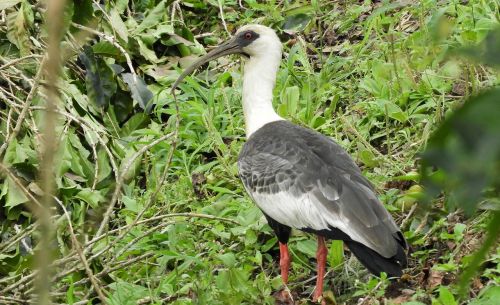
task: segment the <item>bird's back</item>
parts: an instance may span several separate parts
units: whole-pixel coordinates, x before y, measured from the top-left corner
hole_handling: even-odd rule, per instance
[[[245,144],[240,154],[238,163],[240,176],[248,193],[267,216],[281,224],[335,239],[345,240],[347,244],[365,266],[374,273],[384,271],[391,275],[400,275],[402,265],[406,264],[406,256],[404,252],[407,244],[391,216],[377,198],[370,183],[362,174],[359,168],[341,146],[318,132],[298,126],[286,121],[277,121],[265,125],[254,133]]]

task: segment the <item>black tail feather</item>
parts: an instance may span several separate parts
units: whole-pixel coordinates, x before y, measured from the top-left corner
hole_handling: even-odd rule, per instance
[[[379,276],[381,272],[385,272],[389,277],[400,277],[402,274],[402,270],[407,264],[407,260],[405,250],[403,245],[398,245],[398,250],[396,255],[390,258],[386,258],[377,253],[377,252],[362,244],[351,240],[352,241],[345,241],[346,244],[351,251],[364,266],[372,273],[377,276]]]

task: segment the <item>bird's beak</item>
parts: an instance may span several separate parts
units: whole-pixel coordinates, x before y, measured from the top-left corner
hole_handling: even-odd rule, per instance
[[[186,76],[190,74],[196,69],[202,65],[210,61],[225,55],[240,53],[244,53],[235,36],[233,38],[217,47],[199,59],[185,70],[178,78],[173,85],[171,92],[172,94],[178,85]]]

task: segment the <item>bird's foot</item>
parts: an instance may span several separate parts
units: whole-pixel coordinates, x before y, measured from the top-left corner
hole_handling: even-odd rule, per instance
[[[280,290],[273,294],[273,295],[276,300],[276,305],[294,305],[295,303],[291,292],[287,286],[285,284],[284,287]]]

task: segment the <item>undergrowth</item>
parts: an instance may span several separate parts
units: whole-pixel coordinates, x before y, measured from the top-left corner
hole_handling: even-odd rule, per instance
[[[65,62],[58,87],[62,98],[57,106],[56,136],[52,139],[59,148],[54,157],[54,205],[51,211],[54,238],[51,244],[40,244],[40,223],[33,211],[44,193],[40,186],[39,175],[41,143],[47,84],[40,73],[47,44],[44,3],[32,0],[1,2],[0,35],[0,229],[0,304],[24,304],[35,302],[36,255],[43,246],[52,255],[50,295],[55,304],[275,304],[273,293],[280,289],[277,240],[262,215],[244,191],[237,174],[236,159],[245,139],[241,101],[242,69],[238,58],[221,58],[216,64],[181,83],[176,103],[169,89],[179,73],[208,47],[223,42],[241,25],[258,22],[275,28],[284,43],[284,56],[277,78],[274,103],[278,113],[297,124],[312,128],[336,140],[351,154],[378,191],[379,196],[401,227],[410,244],[409,267],[398,282],[371,276],[339,242],[330,242],[325,290],[328,301],[335,297],[337,304],[402,304],[415,305],[496,304],[500,298],[500,249],[495,247],[470,283],[466,297],[460,297],[456,284],[462,271],[482,242],[493,210],[498,209],[498,193],[471,216],[452,206],[444,195],[425,206],[421,204],[423,191],[419,178],[420,155],[435,129],[470,97],[498,84],[498,70],[457,56],[457,49],[479,45],[500,22],[499,4],[496,0],[452,1],[317,1],[303,2],[119,0],[115,1],[69,1],[64,16],[65,36],[62,47]],[[307,234],[294,230],[290,243],[292,262],[289,287],[299,304],[306,304],[314,287],[316,241]],[[107,300],[99,300],[95,289],[104,291]]]

